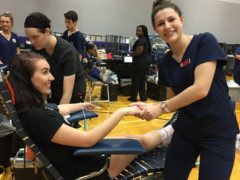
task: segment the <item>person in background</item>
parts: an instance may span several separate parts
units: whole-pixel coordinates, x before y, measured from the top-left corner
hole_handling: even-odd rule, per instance
[[[99,59],[97,51],[97,47],[94,44],[90,43],[86,43],[86,49],[85,60],[83,62],[83,66],[86,73],[89,73],[87,72],[91,71],[92,67],[96,65],[98,64],[96,63],[100,60]]]
[[[0,66],[8,66],[11,64],[12,60],[15,55],[20,53],[18,37],[12,30],[14,22],[12,13],[6,12],[0,15],[0,28],[1,26],[0,33]],[[10,157],[16,152],[12,152],[14,147],[13,144],[17,138],[15,139],[16,136],[12,133],[7,135],[0,138],[0,145],[1,149],[0,156],[0,165],[4,166],[5,171],[4,180],[10,180],[12,175],[10,165]]]
[[[87,43],[86,46],[86,58],[89,60],[95,61],[99,60],[97,49],[96,45],[95,45],[91,43]]]
[[[240,45],[237,45],[234,52],[234,57],[235,59],[233,71],[233,78],[236,83],[240,85]]]
[[[51,72],[55,79],[55,80],[51,82],[51,93],[49,96],[48,102],[52,103],[61,104],[83,102],[85,97],[86,89],[86,81],[84,72],[79,59],[79,55],[75,48],[68,42],[62,38],[56,37],[51,34],[50,23],[51,22],[47,16],[39,12],[35,12],[28,15],[25,20],[24,25],[26,34],[32,45],[32,50],[42,55],[47,59],[49,64],[51,68]]]
[[[64,14],[65,20],[65,25],[67,29],[63,34],[62,37],[64,39],[71,43],[77,50],[79,54],[80,58],[81,62],[85,56],[85,47],[86,41],[82,33],[78,30],[77,25],[78,19],[78,15],[75,11],[71,10]]]
[[[104,121],[94,128],[87,131],[80,131],[72,127],[64,120],[64,116],[83,109],[90,110],[94,110],[94,105],[90,103],[84,103],[62,104],[58,106],[59,111],[55,111],[45,107],[46,99],[51,91],[51,81],[55,80],[50,71],[51,68],[46,59],[42,56],[33,52],[28,52],[16,56],[10,68],[10,75],[8,79],[13,88],[15,96],[15,107],[20,119],[22,126],[28,135],[65,179],[70,180],[76,179],[76,177],[82,176],[94,171],[100,170],[105,162],[106,158],[105,156],[98,155],[73,157],[73,152],[79,147],[89,147],[93,146],[107,135],[120,121],[125,116],[132,115],[136,115],[140,113],[140,109],[136,106],[132,107],[123,107],[115,111]],[[160,144],[169,142],[173,131],[171,125],[169,125],[162,129],[149,132],[142,135],[129,135],[125,138],[138,139],[146,151],[151,150]],[[136,158],[136,155],[112,155],[108,170],[104,172],[99,176],[92,179],[106,180],[117,176],[130,162]]]
[[[159,84],[167,87],[167,100],[151,104],[139,103],[134,103],[131,105],[136,105],[142,109],[142,111],[139,117],[149,120],[157,117],[162,114],[171,112],[178,111],[178,117],[173,125],[174,133],[172,138],[170,147],[167,154],[164,171],[164,180],[184,180],[188,179],[189,174],[199,155],[200,157],[199,180],[229,180],[231,175],[235,157],[235,149],[236,135],[239,131],[238,126],[228,93],[228,88],[223,67],[226,63],[226,58],[224,53],[218,44],[216,39],[210,32],[192,35],[187,35],[183,33],[184,18],[181,10],[176,4],[169,1],[159,0],[154,2],[151,17],[153,27],[159,37],[169,44],[170,51],[159,59]]]
[[[12,14],[8,12],[7,12],[0,15],[0,22],[1,26],[0,35],[0,65],[8,65],[11,63],[12,59],[15,55],[20,53],[20,51],[19,46],[20,46],[17,34],[13,32],[12,32],[14,21]]]
[[[131,93],[131,97],[128,98],[129,101],[136,102],[137,100],[138,92],[139,94],[141,102],[142,101],[146,101],[147,99],[145,87],[146,80],[146,76],[149,70],[150,65],[151,61],[151,44],[148,35],[148,30],[146,26],[144,25],[138,25],[136,29],[136,34],[138,38],[136,42],[134,44],[131,51],[130,55],[133,56],[132,72],[131,75],[132,80]]]

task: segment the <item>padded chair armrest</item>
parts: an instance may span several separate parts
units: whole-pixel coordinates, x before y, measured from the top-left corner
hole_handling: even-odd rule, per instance
[[[85,110],[83,111],[81,110],[77,112],[71,114],[69,118],[66,119],[70,122],[68,123],[72,123],[77,122],[81,120],[88,119],[96,117],[98,117],[98,114],[94,112]]]
[[[137,154],[139,155],[144,153],[145,151],[143,147],[140,143],[140,142],[134,139],[104,139],[95,145],[95,146],[87,148],[80,148],[75,151],[74,151],[73,155],[75,156],[86,155],[90,155],[103,154],[107,155],[116,154]]]

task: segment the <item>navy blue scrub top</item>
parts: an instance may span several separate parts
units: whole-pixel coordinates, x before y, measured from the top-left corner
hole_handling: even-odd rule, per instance
[[[239,71],[240,67],[240,61],[238,60],[237,59],[234,63],[234,71],[238,71],[237,70]],[[234,52],[234,55],[240,55],[240,46],[237,46]]]
[[[11,31],[11,36],[10,40],[7,40],[1,33],[0,36],[0,60],[5,64],[9,65],[11,62],[13,58],[16,54],[16,49],[20,46],[17,34],[16,34],[12,32]]]
[[[217,61],[217,66],[211,87],[208,94],[205,98],[179,109],[179,114],[178,119],[173,126],[176,132],[185,137],[191,139],[213,139],[232,138],[238,131],[238,127],[235,114],[232,108],[225,76],[222,66],[226,64],[226,59],[224,53],[217,43],[216,37],[209,33],[204,33],[202,34],[194,35],[183,56],[181,63],[175,61],[172,56],[172,52],[170,51],[159,60],[158,69],[159,67],[159,84],[164,86],[171,87],[175,94],[177,95],[183,91],[194,83],[194,71],[197,65],[210,61]]]

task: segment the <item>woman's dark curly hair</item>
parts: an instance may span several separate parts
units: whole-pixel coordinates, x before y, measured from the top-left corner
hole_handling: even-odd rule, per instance
[[[148,52],[150,56],[151,54],[151,45],[148,33],[148,30],[146,26],[144,25],[138,25],[137,28],[141,27],[139,28],[141,28],[143,32],[143,36],[147,39],[148,45],[149,49],[148,47]]]
[[[36,69],[36,63],[40,60],[44,60],[46,59],[42,56],[33,52],[26,52],[28,53],[24,53],[16,55],[13,60],[10,67],[10,74],[8,78],[13,88],[15,95],[15,106],[17,111],[21,113],[22,112],[24,112],[28,110],[32,107],[39,107],[44,105],[45,99],[41,93],[35,88],[34,87],[31,81],[31,77],[32,77]]]

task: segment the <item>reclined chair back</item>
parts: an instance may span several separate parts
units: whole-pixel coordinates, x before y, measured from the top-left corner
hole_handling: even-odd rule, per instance
[[[30,147],[33,152],[40,161],[42,165],[46,170],[47,168],[48,177],[45,177],[48,179],[63,180],[63,178],[53,165],[51,164],[45,156],[40,150],[28,136],[26,132],[24,130],[22,126],[17,113],[14,106],[14,96],[13,91],[10,84],[6,78],[3,74],[1,74],[0,87],[0,96],[2,96],[3,102],[3,109],[5,109],[5,115],[11,120],[13,124],[16,129],[16,132],[21,139],[23,140],[26,145]]]

